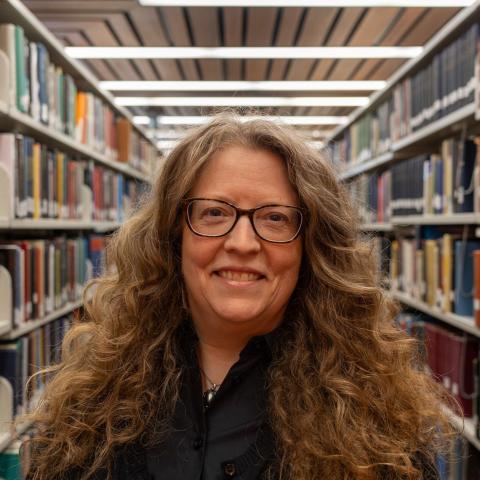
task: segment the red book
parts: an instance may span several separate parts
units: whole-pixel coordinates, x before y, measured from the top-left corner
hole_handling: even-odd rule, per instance
[[[427,364],[429,367],[433,376],[437,378],[439,369],[437,363],[437,351],[438,327],[429,323],[425,323],[425,342],[427,357],[426,355]]]
[[[451,333],[448,336],[448,348],[449,366],[451,381],[451,392],[462,407],[464,416],[469,417],[473,417],[474,374],[474,359],[478,358],[479,350],[479,344],[477,340],[466,335],[459,335]]]

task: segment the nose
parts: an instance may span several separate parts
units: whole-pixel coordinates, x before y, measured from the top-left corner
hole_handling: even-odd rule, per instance
[[[238,220],[232,231],[227,234],[224,245],[224,248],[228,251],[235,251],[239,253],[255,253],[259,251],[261,247],[260,238],[257,236],[249,219],[246,215],[242,215]]]

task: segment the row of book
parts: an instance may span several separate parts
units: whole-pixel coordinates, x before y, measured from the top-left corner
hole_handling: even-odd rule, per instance
[[[117,117],[111,108],[99,97],[89,92],[83,91],[79,88],[75,79],[51,61],[48,50],[42,43],[29,41],[21,26],[10,24],[0,24],[0,50],[5,55],[10,75],[1,75],[0,82],[8,82],[9,98],[3,99],[8,105],[59,132],[63,133],[96,151],[104,154],[109,158],[126,163],[148,175],[152,173],[156,159],[156,148],[133,129],[130,121],[123,117]]]
[[[390,169],[382,172],[374,172],[370,174],[363,174],[358,176],[348,184],[349,193],[355,200],[362,223],[386,223],[391,221],[391,188],[392,182]]]
[[[479,340],[456,330],[439,325],[433,318],[423,314],[415,314],[411,312],[401,312],[396,319],[397,326],[419,340],[420,356],[425,361],[425,365],[430,373],[458,401],[466,417],[472,419],[478,427],[480,394],[477,386],[480,378],[479,373],[480,352]],[[452,447],[451,451],[445,456],[437,456],[437,468],[440,475],[440,480],[476,480],[480,471],[480,451],[473,446],[463,436],[458,436]],[[480,430],[477,426],[476,434],[480,439]]]
[[[445,215],[460,213],[480,212],[480,181],[478,156],[480,152],[479,137],[463,140],[457,136],[444,140],[441,144],[438,153],[420,155],[409,159],[399,161],[389,169],[361,175],[353,179],[348,186],[360,209],[361,218],[365,223],[386,222],[393,216],[440,214]]]
[[[463,238],[461,234],[449,233],[436,233],[430,228],[428,238],[398,238],[391,242],[389,266],[390,282],[391,288],[402,292],[414,299],[424,302],[431,307],[447,313],[452,313],[466,317],[480,327],[480,241]]]
[[[344,130],[341,138],[331,144],[331,155],[334,162],[343,170],[354,164],[376,157],[389,150],[391,144],[434,121],[459,109],[468,104],[473,104],[479,86],[475,78],[476,69],[480,68],[478,47],[480,24],[474,24],[470,28],[432,57],[429,62],[418,69],[395,86],[391,94],[375,109],[364,114],[352,125]]]
[[[0,268],[5,268],[10,276],[12,288],[11,294],[12,308],[11,312],[1,311],[6,307],[0,304],[0,309],[3,318],[11,318],[11,328],[17,328],[25,324],[30,320],[39,319],[71,302],[81,299],[83,287],[90,278],[98,276],[102,268],[102,257],[108,237],[101,235],[93,234],[91,235],[68,238],[64,235],[49,239],[2,241],[0,245]],[[0,288],[5,289],[7,285],[0,285]]]
[[[121,221],[136,203],[140,194],[147,186],[107,167],[98,164],[92,160],[74,158],[58,149],[51,149],[30,137],[12,133],[0,134],[0,176],[3,172],[7,184],[3,187],[9,189],[10,209],[4,214],[9,218],[30,218],[34,219],[45,218]],[[92,194],[85,196],[85,188]],[[93,204],[87,205],[91,195]]]
[[[39,375],[27,386],[27,379],[40,369],[56,363],[60,360],[60,347],[65,334],[72,323],[74,316],[78,315],[78,311],[48,323],[33,331],[13,341],[0,341],[0,376],[5,378],[10,382],[13,391],[12,404],[14,417],[29,412],[33,402],[38,399],[38,395],[43,389],[45,384],[49,379],[47,375]]]

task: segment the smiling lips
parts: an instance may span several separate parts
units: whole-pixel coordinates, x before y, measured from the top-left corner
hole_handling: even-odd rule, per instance
[[[247,272],[228,270],[220,270],[215,272],[215,273],[224,279],[239,282],[249,282],[258,280],[265,277],[259,273],[251,272]]]

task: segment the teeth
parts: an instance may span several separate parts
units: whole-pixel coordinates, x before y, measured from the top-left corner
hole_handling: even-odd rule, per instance
[[[254,273],[246,272],[242,272],[224,271],[224,270],[218,272],[219,276],[228,280],[230,280],[242,282],[258,280],[260,277],[260,275]]]

